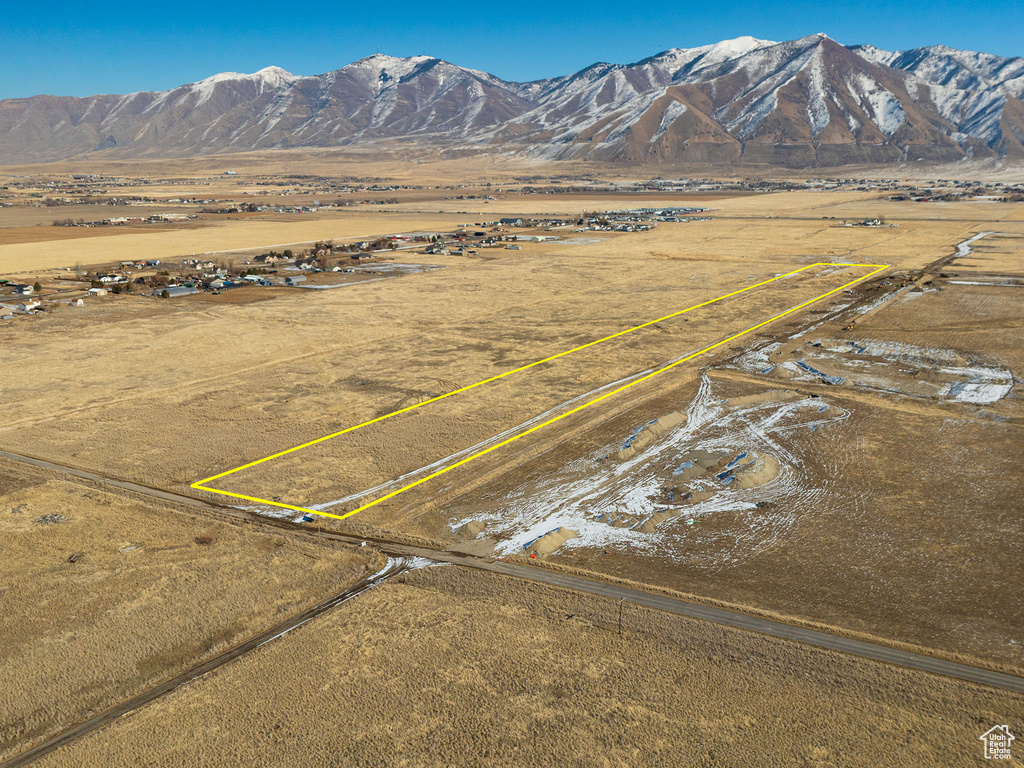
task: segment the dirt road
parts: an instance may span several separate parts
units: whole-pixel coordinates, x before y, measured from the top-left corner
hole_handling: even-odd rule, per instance
[[[15,768],[26,765],[63,746],[104,727],[139,708],[253,650],[284,635],[327,611],[408,570],[412,564],[412,558],[389,558],[387,565],[379,571],[340,593],[319,603],[230,649],[73,727],[36,746],[1,763],[0,768]]]
[[[929,672],[984,685],[1024,693],[1024,678],[979,667],[958,663],[753,616],[736,611],[696,603],[673,596],[653,593],[599,580],[486,557],[409,545],[396,542],[324,530],[321,536],[350,544],[366,541],[392,558],[422,558],[515,577],[566,589],[625,601],[635,605],[717,623],[858,656],[863,658]],[[195,498],[108,477],[1,450],[0,457],[137,493],[263,524],[317,536],[316,529],[283,520],[264,518],[230,507],[205,502]]]

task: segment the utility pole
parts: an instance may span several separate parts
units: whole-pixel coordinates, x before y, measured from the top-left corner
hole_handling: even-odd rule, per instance
[[[619,606],[618,621],[618,633],[620,637],[622,634],[622,617],[623,605],[625,598],[620,598],[618,608]]]

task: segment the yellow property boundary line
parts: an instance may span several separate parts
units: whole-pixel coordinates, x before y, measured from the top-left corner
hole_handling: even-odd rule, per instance
[[[888,269],[891,265],[818,262],[729,293],[659,318],[559,353],[427,400],[395,411],[192,483],[191,488],[230,497],[291,510],[343,520],[491,452],[503,447],[556,422],[739,338],[822,299],[837,293]],[[864,267],[873,269],[867,274],[782,312],[768,319],[595,398],[564,413],[547,420],[505,440],[471,455],[344,514],[340,515],[207,487],[207,483],[295,452],[458,394],[667,320],[782,279],[788,278],[815,267]]]

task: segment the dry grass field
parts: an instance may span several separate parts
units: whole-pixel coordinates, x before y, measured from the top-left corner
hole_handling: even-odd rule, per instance
[[[709,368],[702,380],[696,374],[672,376],[647,397],[576,430],[576,439],[554,441],[509,473],[493,462],[485,482],[474,485],[468,468],[447,475],[448,498],[432,510],[419,497],[398,511],[407,529],[423,536],[462,539],[458,546],[491,546],[512,554],[537,536],[562,525],[580,535],[552,556],[557,562],[821,624],[1019,670],[1024,668],[1020,636],[1024,621],[1024,602],[1015,587],[1024,576],[1019,519],[1020,475],[1016,470],[1024,403],[1016,381],[1022,368],[1018,288],[968,285],[940,281],[896,299],[844,332],[845,319],[824,322],[792,343],[788,358],[846,378],[828,385],[808,373],[795,377],[773,352],[762,359],[748,352]],[[762,452],[780,465],[777,475],[745,489],[720,488],[689,507],[671,498],[687,491],[677,467],[705,448],[731,456]],[[642,425],[680,411],[691,415],[689,423],[652,444],[643,460],[617,461],[615,451]],[[791,330],[782,325],[752,346],[786,338]],[[482,525],[468,534],[461,526],[476,519]],[[861,350],[850,363],[842,350]]]
[[[8,359],[23,375],[5,382],[1,443],[24,451],[44,440],[49,454],[138,479],[181,484],[322,435],[419,398],[465,384],[826,257],[869,262],[884,257],[898,266],[918,266],[964,238],[967,224],[901,227],[901,245],[888,232],[863,228],[839,230],[846,241],[836,243],[834,231],[815,222],[717,221],[662,226],[653,232],[618,236],[578,245],[528,244],[522,252],[484,251],[477,258],[429,257],[447,269],[335,291],[306,291],[259,304],[217,307],[178,300],[169,306],[141,297],[100,304],[0,329],[9,345]],[[563,392],[581,393],[735,331],[836,285],[840,276],[820,276],[729,302],[643,336],[643,343],[615,343],[581,361],[582,376],[560,361],[546,378]],[[537,415],[530,397],[549,397],[535,372],[526,386],[529,399],[503,398],[509,413],[464,426],[482,431]],[[427,445],[429,455],[408,455],[409,463],[440,458],[461,445]],[[109,436],[101,453],[85,449],[99,429]],[[773,196],[761,196],[768,211]]]
[[[197,229],[171,228],[128,230],[73,240],[56,240],[63,228],[55,227],[55,242],[39,241],[0,245],[0,273],[7,275],[38,272],[80,264],[89,265],[115,263],[123,260],[154,259],[170,262],[194,256],[232,250],[285,248],[299,244],[329,239],[340,241],[369,238],[394,232],[452,229],[464,217],[416,214],[399,214],[385,217],[359,213],[348,215],[340,213],[332,216],[310,216],[301,220],[287,219],[277,221],[264,218],[245,219],[240,217],[214,222]]]
[[[16,753],[209,657],[338,591],[380,566],[378,558],[365,550],[325,547],[321,553],[309,542],[197,517],[170,504],[155,504],[5,462],[0,463],[0,631],[3,640],[0,668],[4,696],[0,697],[0,758]]]
[[[396,253],[397,261],[442,268],[323,290],[245,288],[168,300],[122,294],[0,323],[0,448],[193,496],[189,483],[812,263],[891,264],[888,275],[838,294],[643,384],[330,527],[491,555],[539,554],[547,562],[1003,669],[1024,671],[1020,455],[1024,204],[896,202],[879,193],[795,191],[705,196],[715,218],[631,233],[560,231],[561,240],[459,256]],[[1021,699],[680,619],[632,612],[623,639],[613,632],[613,604],[439,567],[403,578],[47,759],[51,764],[295,764],[410,765],[564,764],[569,753],[582,765],[872,764],[880,754],[897,763],[951,765],[975,759],[982,723],[1020,722]],[[18,684],[0,706],[0,749],[16,751],[294,612],[373,567],[368,556],[333,550],[320,561],[306,544],[6,465],[0,467],[1,617],[9,645],[0,670]],[[500,439],[863,275],[865,267],[816,268],[211,483],[216,488],[342,513]],[[365,206],[306,216],[209,217],[187,228],[46,237],[34,226],[0,230],[0,275],[53,280],[59,267],[271,247],[451,227],[511,215],[577,216],[586,210],[681,204],[682,196],[496,193],[490,202],[443,198],[556,175],[550,166],[477,159],[423,162],[306,152],[231,158],[232,178],[210,160],[144,163],[157,199],[192,194],[231,198],[263,175],[331,174],[422,186],[381,210]],[[141,166],[110,163],[91,172],[139,175]],[[982,232],[969,253],[919,275]],[[605,179],[638,179],[641,171],[609,168]],[[556,170],[566,178],[596,171],[567,163]],[[67,519],[49,526],[33,521],[51,512]],[[879,216],[886,226],[844,225]]]
[[[2,329],[20,377],[4,380],[0,446],[137,481],[185,490],[191,482],[656,317],[823,258],[890,263],[897,269],[917,269],[953,251],[955,244],[995,225],[979,220],[901,220],[895,228],[842,227],[819,218],[823,209],[850,216],[905,203],[864,203],[862,193],[790,193],[720,200],[716,206],[742,209],[743,217],[661,226],[652,232],[584,238],[587,242],[526,244],[521,252],[483,250],[478,257],[428,257],[446,269],[327,292],[298,291],[259,303],[164,302],[124,297]],[[308,506],[343,499],[479,443],[578,396],[711,343],[863,273],[823,270],[756,291],[224,479],[215,487]],[[927,569],[892,580],[893,610],[874,608],[870,599],[871,579],[846,592],[843,578],[823,578],[828,559],[804,570],[795,568],[834,527],[817,524],[796,540],[793,558],[779,559],[772,551],[790,541],[789,523],[768,526],[753,548],[763,573],[744,554],[728,567],[716,562],[733,550],[725,511],[708,556],[699,564],[639,555],[628,546],[621,564],[592,567],[655,579],[669,585],[874,634],[989,656],[1003,663],[1020,664],[1019,649],[1008,641],[1021,616],[1014,608],[993,619],[996,635],[965,622],[959,635],[947,631],[955,616],[938,621],[927,598]],[[453,540],[450,527],[472,511],[491,512],[488,499],[458,500],[458,517],[444,511],[457,496],[489,479],[492,499],[552,474],[555,457],[575,460],[571,450],[543,454],[521,478],[516,467],[577,431],[601,423],[638,402],[649,419],[688,406],[708,358],[630,396],[614,400],[561,429],[546,431],[348,521],[357,530],[404,531],[437,540]],[[807,454],[824,451],[817,473],[849,468],[849,446],[879,445],[880,451],[858,451],[879,465],[871,476],[898,483],[907,468],[890,460],[907,436],[891,428],[887,416],[909,405],[835,403],[852,413],[835,445],[817,446],[830,432],[807,433]],[[968,286],[951,286],[872,315],[857,327],[869,329],[917,306],[943,316]],[[837,297],[723,351],[719,359],[777,335],[792,334],[851,297]],[[850,533],[833,535],[850,544],[849,566],[855,572],[880,555],[863,551],[863,512],[842,515]],[[960,337],[942,341],[933,320],[919,319],[897,340],[949,347]],[[756,589],[784,562],[799,586],[782,594]],[[978,327],[997,358],[1017,345],[997,324]],[[1005,506],[1014,489],[995,461],[983,463]],[[981,422],[982,445],[996,436],[1012,445],[1017,426]],[[852,480],[837,491],[842,509],[872,495]],[[614,441],[644,421],[629,415],[598,434]],[[969,608],[973,579],[960,579],[964,611],[973,621],[985,618]],[[959,210],[995,215],[1008,206],[963,204]],[[1014,307],[1003,304],[1001,323],[1013,329]],[[662,413],[642,404],[666,391]],[[1013,553],[999,572],[1013,576],[1019,558]],[[878,532],[883,537],[903,536],[903,522]],[[730,575],[706,584],[706,575],[725,567]],[[921,617],[908,629],[899,617],[908,611]],[[979,305],[963,300],[954,311],[969,312]],[[964,510],[944,510],[952,526]],[[941,456],[927,455],[922,462],[941,465]],[[816,501],[823,509],[835,501],[827,495]],[[919,449],[942,450],[925,440]],[[987,562],[984,549],[972,563]],[[981,580],[987,572],[966,567]],[[354,508],[353,500],[331,510]]]
[[[284,639],[41,761],[40,766],[228,765],[381,766],[540,766],[819,765],[856,766],[884,764],[949,766],[974,764],[982,755],[978,736],[990,722],[1019,722],[1024,712],[1024,698],[677,617],[627,607],[619,637],[615,602],[450,567],[412,573],[373,591]]]

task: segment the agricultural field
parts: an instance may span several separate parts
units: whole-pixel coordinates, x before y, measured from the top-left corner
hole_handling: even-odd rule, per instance
[[[703,371],[677,377],[646,400],[602,423],[598,422],[508,473],[492,467],[492,477],[471,492],[457,495],[466,478],[454,479],[451,500],[430,515],[410,509],[409,524],[426,536],[453,536],[461,546],[488,547],[506,555],[530,550],[571,566],[705,596],[730,604],[754,605],[774,614],[1020,670],[1024,664],[1019,639],[1024,607],[1013,586],[1023,574],[1017,516],[1020,487],[1015,470],[1024,408],[1015,384],[1023,365],[1018,334],[1021,318],[1016,286],[964,285],[958,279],[935,276],[881,304],[875,300],[797,331],[764,338]]]

